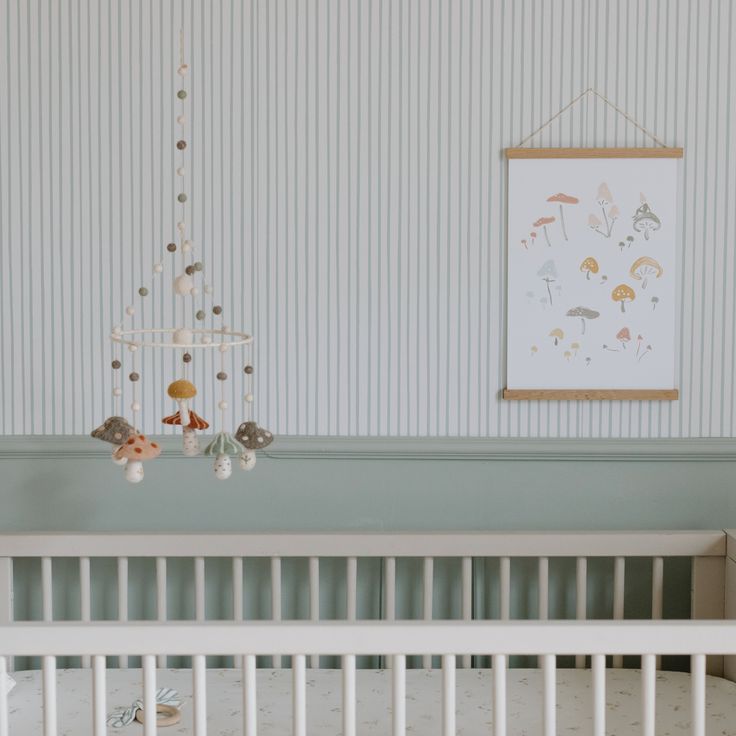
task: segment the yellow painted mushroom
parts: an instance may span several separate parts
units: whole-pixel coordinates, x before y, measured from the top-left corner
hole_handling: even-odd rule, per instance
[[[586,279],[590,280],[590,272],[595,274],[599,272],[599,265],[597,261],[592,257],[588,257],[583,260],[580,266],[579,270],[586,273]]]
[[[642,289],[646,289],[649,277],[660,278],[664,270],[659,263],[653,258],[646,256],[642,256],[633,263],[630,269],[630,274],[632,278],[642,281]]]
[[[636,297],[634,290],[629,286],[625,284],[620,284],[614,288],[611,295],[612,301],[620,303],[622,313],[625,313],[625,302],[629,301],[633,301]]]

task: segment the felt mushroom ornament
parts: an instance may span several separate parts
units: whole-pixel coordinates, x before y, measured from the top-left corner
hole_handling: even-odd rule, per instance
[[[208,456],[215,456],[215,461],[213,466],[215,477],[220,480],[226,480],[231,476],[232,470],[232,464],[230,456],[239,454],[240,447],[229,433],[222,431],[217,433],[204,450],[204,454]]]
[[[167,392],[170,397],[176,401],[179,407],[180,421],[184,427],[190,423],[190,416],[188,407],[189,399],[193,398],[197,393],[196,387],[189,381],[185,379],[179,379],[172,382],[168,387]]]
[[[209,423],[190,409],[189,412],[189,423],[183,427],[183,454],[188,457],[197,456],[200,451],[199,440],[196,431],[205,429],[209,427]],[[167,425],[182,426],[181,415],[180,411],[163,419],[162,422]]]
[[[92,437],[114,445],[116,449],[122,445],[132,436],[136,434],[135,428],[124,418],[120,416],[112,416],[107,419],[97,428],[91,434]],[[127,458],[117,458],[114,449],[111,457],[115,464],[122,465],[126,464]]]
[[[158,457],[161,451],[160,446],[155,442],[150,441],[143,435],[137,435],[129,437],[127,441],[114,452],[117,458],[126,460],[125,475],[125,479],[131,483],[137,483],[143,480],[144,474],[142,462]]]
[[[560,221],[562,232],[564,238],[567,242],[568,238],[566,231],[563,208],[563,205],[573,205],[578,204],[579,199],[573,196],[562,193],[558,193],[547,198],[547,202],[556,203],[559,205]]]
[[[235,439],[245,448],[243,453],[240,456],[240,467],[244,470],[252,470],[256,463],[256,450],[262,449],[271,444],[273,440],[273,436],[271,432],[258,426],[256,422],[252,421],[247,421],[240,424],[235,435]]]

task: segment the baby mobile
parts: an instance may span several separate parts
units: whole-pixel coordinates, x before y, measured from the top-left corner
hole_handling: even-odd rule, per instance
[[[162,420],[163,424],[182,427],[183,455],[190,457],[201,454],[198,432],[208,429],[210,423],[193,411],[198,388],[189,380],[194,355],[205,355],[209,349],[219,352],[219,369],[215,375],[219,386],[219,430],[203,450],[204,455],[214,456],[214,476],[222,481],[230,477],[232,470],[231,456],[238,456],[242,470],[251,470],[256,464],[256,451],[272,443],[273,435],[253,421],[253,338],[246,333],[234,331],[222,323],[223,307],[212,303],[213,288],[204,280],[203,261],[196,260],[194,243],[187,238],[186,209],[186,162],[188,146],[185,136],[187,119],[185,109],[188,97],[186,82],[189,66],[184,62],[183,37],[180,33],[178,74],[182,81],[176,93],[177,113],[176,122],[181,133],[176,142],[176,172],[179,192],[176,197],[178,215],[176,242],[170,242],[154,266],[151,287],[163,278],[167,258],[175,265],[179,251],[180,263],[172,284],[176,299],[181,302],[181,321],[178,327],[134,328],[125,323],[137,312],[134,304],[127,305],[122,322],[112,328],[113,358],[111,363],[113,403],[116,413],[91,433],[92,437],[113,444],[112,461],[125,467],[125,478],[132,483],[139,483],[144,477],[143,462],[157,458],[162,448],[138,431],[140,370],[139,351],[148,348],[174,350],[181,362],[178,376],[168,385],[167,394],[176,403],[177,411]],[[247,349],[247,359],[243,368],[245,417],[233,436],[225,429],[228,404],[225,399],[226,363],[236,350]],[[131,422],[122,416],[122,380],[124,347],[130,355],[130,371],[127,376],[132,397],[130,406]],[[195,326],[207,317],[207,307],[220,327]],[[140,285],[136,297],[142,301],[149,297],[151,289]],[[194,311],[198,297],[202,306]]]

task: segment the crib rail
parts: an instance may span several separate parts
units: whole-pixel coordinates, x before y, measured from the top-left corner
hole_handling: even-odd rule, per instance
[[[394,736],[406,735],[406,654],[442,653],[442,734],[455,735],[455,671],[457,655],[481,652],[493,655],[493,735],[507,735],[506,702],[507,659],[509,654],[539,654],[543,660],[544,694],[540,718],[545,736],[555,734],[555,659],[558,654],[592,655],[594,736],[605,735],[605,655],[639,654],[642,658],[642,734],[655,736],[656,654],[686,654],[692,656],[691,735],[705,735],[706,697],[705,656],[709,654],[736,654],[736,622],[723,621],[549,622],[444,622],[222,623],[133,623],[125,624],[37,623],[0,626],[0,676],[5,670],[8,656],[29,655],[43,657],[44,736],[57,735],[55,673],[56,657],[83,654],[92,657],[94,736],[105,734],[105,655],[123,653],[131,655],[142,653],[144,714],[155,714],[156,654],[192,655],[194,736],[207,736],[205,654],[243,654],[243,724],[245,736],[257,736],[257,692],[255,678],[255,655],[292,655],[293,734],[305,736],[307,707],[305,665],[308,653],[341,655],[343,664],[343,734],[356,736],[355,655],[383,653],[394,656],[392,718]],[[8,732],[8,702],[0,688],[0,736],[14,736]],[[144,736],[152,736],[157,732],[154,715],[144,717]]]

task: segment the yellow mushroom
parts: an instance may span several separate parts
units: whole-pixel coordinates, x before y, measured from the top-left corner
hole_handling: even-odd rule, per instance
[[[620,284],[613,289],[611,297],[614,302],[620,302],[622,314],[625,312],[625,301],[633,301],[636,297],[634,290],[629,286],[625,284]]]
[[[591,272],[595,274],[599,272],[599,265],[595,258],[590,257],[586,257],[583,261],[580,266],[579,270],[586,273],[586,279],[590,280],[590,274]]]
[[[168,386],[167,393],[172,399],[176,400],[179,407],[180,420],[183,426],[187,426],[190,421],[190,417],[188,407],[188,400],[194,397],[197,393],[196,387],[189,381],[185,379],[179,379],[174,381]]]
[[[550,337],[554,338],[554,344],[557,346],[560,340],[564,339],[564,332],[559,328],[554,328],[549,334]]]
[[[653,258],[646,256],[642,256],[633,263],[630,269],[630,274],[632,278],[642,281],[642,289],[646,288],[650,276],[658,278],[662,275],[663,269],[659,263]]]

